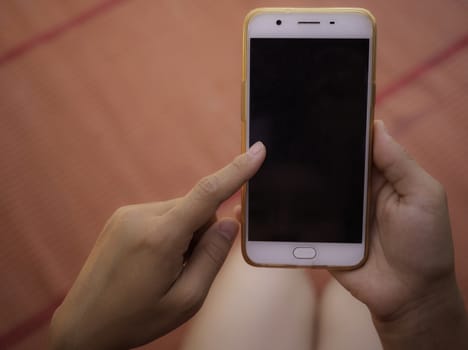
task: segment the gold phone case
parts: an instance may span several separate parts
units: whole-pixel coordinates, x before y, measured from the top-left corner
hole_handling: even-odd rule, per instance
[[[369,17],[373,24],[372,47],[372,72],[372,86],[370,106],[370,128],[369,132],[368,167],[368,183],[366,213],[365,252],[361,262],[353,266],[329,266],[325,265],[297,266],[278,264],[259,264],[250,260],[246,251],[246,245],[247,241],[245,225],[246,207],[245,203],[246,199],[246,186],[244,185],[241,191],[242,210],[241,221],[241,238],[242,254],[246,262],[253,266],[262,267],[282,267],[293,268],[297,267],[302,268],[306,267],[311,268],[326,268],[332,270],[350,270],[358,268],[366,262],[369,251],[369,232],[370,216],[371,180],[373,133],[373,128],[375,97],[375,78],[376,56],[376,22],[374,17],[368,10],[361,8],[258,8],[249,12],[244,19],[243,30],[243,47],[242,70],[241,93],[241,120],[242,124],[241,129],[241,148],[242,152],[246,152],[246,104],[245,87],[247,76],[247,29],[250,21],[255,15],[266,13],[358,13],[363,14]]]

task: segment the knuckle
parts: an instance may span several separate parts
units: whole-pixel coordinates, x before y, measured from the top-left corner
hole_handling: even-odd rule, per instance
[[[225,259],[227,249],[226,244],[225,242],[221,241],[221,239],[215,239],[217,240],[212,240],[202,245],[202,249],[204,253],[211,261],[215,266],[221,266]]]
[[[114,212],[113,217],[120,221],[126,221],[132,219],[137,213],[136,206],[134,205],[126,205],[128,206],[123,206],[119,208]]]
[[[196,187],[196,193],[199,198],[202,198],[211,196],[215,194],[218,188],[219,179],[218,179],[217,175],[211,175],[203,178],[199,181]]]
[[[123,225],[127,222],[128,222],[129,210],[128,206],[125,206],[118,208],[112,215],[108,221],[105,229],[110,229],[113,231],[120,228],[121,229]]]
[[[114,218],[118,219],[122,218],[126,216],[128,212],[128,206],[122,206],[117,209],[112,216]]]
[[[129,205],[118,208],[111,217],[104,230],[113,236],[117,237],[127,244],[130,242],[136,242],[143,237],[144,237],[148,230],[148,220],[145,216],[141,214],[137,206],[133,205]]]

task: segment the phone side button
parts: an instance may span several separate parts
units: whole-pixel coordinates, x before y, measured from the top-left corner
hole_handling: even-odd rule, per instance
[[[302,259],[312,259],[316,257],[317,253],[315,249],[311,247],[298,247],[293,250],[293,254],[295,258]]]

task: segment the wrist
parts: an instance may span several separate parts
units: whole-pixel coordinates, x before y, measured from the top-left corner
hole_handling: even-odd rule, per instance
[[[79,318],[79,314],[74,314],[71,312],[62,304],[55,312],[51,321],[50,328],[50,350],[70,350],[93,349],[108,349],[109,347],[104,339],[99,336],[91,336],[89,330],[84,327],[80,326]]]
[[[468,319],[461,295],[453,275],[449,278],[434,285],[431,291],[410,302],[397,312],[390,316],[383,318],[373,317],[373,321],[385,349],[414,349],[418,348],[425,349],[468,349],[468,343]]]

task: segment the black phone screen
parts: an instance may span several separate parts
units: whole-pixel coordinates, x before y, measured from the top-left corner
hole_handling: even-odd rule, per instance
[[[289,38],[250,38],[249,102],[249,145],[260,139],[267,146],[267,157],[259,172],[248,182],[248,240],[255,241],[357,243],[362,242],[365,179],[366,133],[369,57],[369,39]]]

